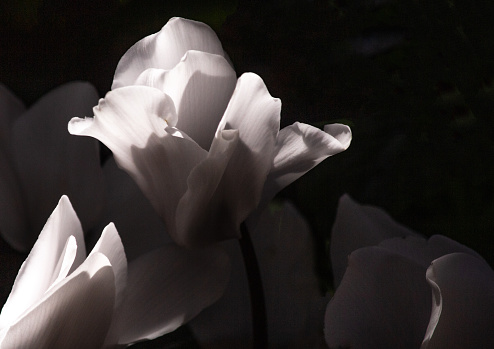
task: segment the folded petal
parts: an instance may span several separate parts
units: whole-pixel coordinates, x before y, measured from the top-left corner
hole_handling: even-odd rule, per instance
[[[432,290],[432,313],[425,337],[421,348],[427,349],[442,348],[494,348],[494,338],[492,334],[492,320],[491,316],[494,312],[494,272],[485,261],[471,255],[462,253],[452,253],[435,260],[428,269],[426,276]]]
[[[361,247],[375,245],[388,238],[397,237],[404,237],[410,235],[416,234],[411,230],[397,223],[383,210],[374,206],[361,205],[352,200],[349,195],[345,194],[340,198],[335,221],[332,230],[330,250],[335,286],[339,284],[342,278],[346,268],[348,255],[355,250]]]
[[[236,129],[239,133],[239,143],[227,167],[217,192],[224,196],[225,207],[229,209],[232,215],[232,221],[236,222],[237,228],[258,205],[266,178],[270,170],[280,123],[281,100],[271,97],[260,76],[250,73],[245,73],[238,80],[236,88],[219,126],[217,133],[223,130]]]
[[[325,318],[325,337],[327,345],[331,348],[347,347],[354,348],[418,348],[423,338],[430,314],[431,301],[430,292],[424,279],[424,268],[405,257],[381,247],[372,246],[359,249],[350,255],[347,269],[339,287],[327,307]]]
[[[139,76],[136,83],[158,88],[171,97],[176,107],[178,121],[175,126],[180,130],[184,132],[205,150],[209,150],[215,132],[236,85],[236,73],[223,56],[196,51],[188,51],[178,64],[170,72],[158,69],[148,69]]]
[[[170,70],[177,64],[187,51],[194,50],[206,52],[219,55],[224,55],[221,43],[212,29],[204,23],[188,20],[181,18],[172,18],[168,22],[159,32],[146,37],[135,44],[122,56],[117,66],[112,87],[112,89],[134,84],[138,76],[145,70],[149,68],[156,68]]]
[[[98,94],[91,84],[80,82],[73,82],[59,87],[46,95],[13,123],[12,139],[15,168],[18,175],[26,203],[31,235],[30,245],[33,244],[39,232],[62,194],[69,196],[80,218],[85,230],[91,228],[96,222],[103,209],[103,181],[102,172],[99,162],[99,153],[97,141],[73,137],[67,133],[67,123],[70,117],[87,113],[98,100]]]
[[[352,136],[350,128],[348,126],[340,124],[332,124],[324,126],[324,131],[309,125],[297,122],[292,125],[284,128],[280,132],[277,139],[274,155],[273,164],[266,183],[264,196],[268,201],[279,191],[300,177],[328,157],[346,150],[350,145]]]
[[[202,310],[216,301],[223,293],[230,275],[230,266],[228,258],[220,248],[209,248],[197,250],[187,250],[169,244],[138,258],[129,265],[127,295],[117,315],[113,325],[118,327],[120,333],[119,344],[128,344],[147,339],[152,339],[174,330],[194,317]]]
[[[125,247],[125,254],[129,262],[143,254],[172,241],[166,231],[165,225],[142,192],[126,172],[118,168],[113,158],[108,159],[103,168],[105,177],[107,193],[107,205],[104,217],[102,220],[106,225],[109,222],[114,222],[120,236]]]
[[[101,348],[112,319],[115,291],[114,279],[112,270],[108,259],[98,252],[90,257],[72,274],[51,290],[27,313],[3,332],[3,339],[0,344],[1,348],[79,348],[83,349],[92,348]]]
[[[172,100],[165,94],[157,89],[145,86],[131,86],[117,89],[108,93],[105,98],[100,100],[99,105],[94,108],[95,118],[72,119],[69,124],[69,132],[73,134],[91,136],[97,138],[112,150],[117,164],[129,174],[136,182],[158,213],[166,223],[170,235],[175,227],[175,210],[179,200],[186,190],[186,180],[192,168],[207,156],[207,152],[187,137],[181,137],[171,127],[167,127],[166,122],[167,118],[175,115],[175,110]]]
[[[30,253],[20,270],[8,299],[4,306],[0,315],[0,329],[16,320],[23,312],[37,302],[53,283],[62,274],[70,271],[66,269],[74,270],[81,264],[86,256],[82,229],[76,214],[67,197],[63,196],[44,227]],[[67,241],[72,235],[75,239],[75,244],[70,245],[66,248]],[[65,260],[65,253],[71,254],[71,260]],[[76,253],[73,248],[77,249]]]

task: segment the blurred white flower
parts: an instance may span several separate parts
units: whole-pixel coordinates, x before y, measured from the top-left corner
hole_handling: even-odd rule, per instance
[[[79,214],[85,231],[91,228],[96,224],[103,208],[103,177],[99,157],[99,149],[97,141],[70,136],[65,126],[72,115],[86,115],[99,98],[94,87],[88,83],[80,82],[73,82],[61,86],[48,93],[27,110],[21,101],[4,86],[0,84],[0,234],[13,248],[27,253],[34,243],[40,231],[62,194],[70,195]]]
[[[494,272],[476,252],[444,236],[436,235],[427,239],[396,223],[383,210],[369,206],[361,206],[346,195],[340,199],[336,220],[333,227],[331,254],[337,290],[327,307],[325,318],[325,337],[327,345],[332,348],[489,348],[494,346],[494,340],[491,334],[493,322],[486,314],[494,312]],[[340,250],[348,254],[348,258]]]
[[[326,125],[323,131],[308,125],[296,123],[279,131],[281,102],[270,95],[261,78],[251,73],[244,74],[237,81],[235,72],[225,56],[221,44],[211,28],[201,23],[173,17],[159,32],[139,41],[127,51],[118,64],[111,92],[94,109],[94,118],[72,119],[69,124],[69,133],[96,137],[111,149],[118,165],[130,174],[164,221],[169,234],[178,244],[186,246],[202,245],[240,236],[239,226],[263,199],[265,203],[279,190],[295,180],[327,157],[345,150],[351,142],[351,132],[347,126],[339,124]]]
[[[328,299],[322,296],[315,268],[314,244],[308,224],[292,204],[284,202],[281,207],[272,205],[262,213],[255,228],[249,230],[258,260],[265,297],[269,344],[269,348],[315,348],[318,342],[323,342],[323,324],[324,310]],[[223,297],[190,322],[189,326],[202,348],[252,348],[252,338],[251,308],[247,278],[237,241],[226,241],[221,244],[228,252],[232,261],[232,277]]]
[[[110,224],[104,229],[100,239],[87,257],[81,225],[67,197],[63,196],[47,222],[33,248],[20,270],[9,297],[0,314],[0,348],[103,348],[124,347],[135,342],[153,338],[172,331],[195,316],[200,311],[221,296],[227,280],[222,272],[214,273],[229,267],[226,255],[219,253],[195,253],[173,246],[162,247],[141,256],[127,265],[124,249],[114,225]]]

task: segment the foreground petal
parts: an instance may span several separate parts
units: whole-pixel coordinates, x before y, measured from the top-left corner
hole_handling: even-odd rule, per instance
[[[65,348],[100,348],[103,343],[112,318],[114,301],[115,289],[113,273],[108,259],[101,254],[97,253],[86,260],[76,271],[47,293],[36,306],[3,333],[4,337],[0,344],[1,348],[38,348],[42,349]]]
[[[20,270],[8,299],[3,308],[0,317],[0,328],[5,327],[16,319],[27,309],[37,302],[59,276],[64,266],[70,265],[68,269],[74,270],[83,262],[86,254],[82,229],[76,214],[67,197],[63,196],[44,227],[30,253]],[[72,251],[66,249],[66,242],[72,235],[75,239],[76,244],[71,246]],[[65,260],[64,253],[72,253],[71,261]],[[66,268],[65,275],[69,272]],[[73,251],[76,247],[77,252]]]
[[[186,190],[186,179],[194,166],[207,156],[207,152],[188,138],[170,134],[166,122],[167,117],[175,115],[175,111],[173,103],[167,95],[157,89],[145,86],[132,86],[117,89],[108,93],[105,98],[100,100],[99,105],[94,108],[95,118],[78,119],[74,117],[69,124],[69,132],[73,134],[91,136],[97,138],[112,150],[117,164],[127,172],[136,182],[158,213],[165,220],[170,235],[175,227],[175,210],[180,198]]]
[[[494,338],[492,334],[492,325],[491,316],[494,312],[494,272],[485,261],[470,255],[462,253],[452,253],[435,260],[427,271],[427,280],[431,286],[433,299],[432,314],[422,347],[430,349],[437,348],[494,348]]]
[[[216,301],[223,293],[230,275],[230,266],[228,258],[220,248],[211,248],[196,250],[187,250],[174,246],[165,246],[143,256],[132,262],[129,266],[127,296],[117,317],[114,324],[119,330],[120,335],[119,344],[127,344],[146,339],[152,339],[174,330],[194,317],[202,310]]]
[[[309,125],[296,122],[293,125],[283,128],[278,135],[272,167],[266,183],[264,195],[268,201],[279,191],[297,179],[328,157],[344,151],[349,147],[352,137],[350,128],[346,125],[338,124],[325,125],[324,131]]]
[[[411,230],[397,223],[383,210],[374,206],[361,205],[352,200],[349,195],[345,194],[340,198],[335,221],[332,230],[330,251],[335,287],[340,283],[346,268],[349,254],[360,247],[376,245],[386,239],[394,237],[403,237],[416,234]]]
[[[103,178],[99,160],[98,143],[93,140],[74,137],[67,133],[67,121],[74,115],[83,115],[89,112],[99,98],[94,87],[88,83],[74,82],[61,86],[47,94],[25,113],[14,122],[12,134],[13,150],[15,165],[27,205],[27,211],[30,224],[31,240],[33,244],[37,236],[60,197],[64,194],[69,196],[81,220],[84,230],[91,228],[98,220],[103,208]]]
[[[236,85],[236,74],[224,57],[199,51],[188,51],[179,63],[170,71],[154,69],[149,69],[140,75],[136,83],[158,88],[171,97],[175,104],[178,117],[176,125],[172,125],[184,132],[205,150],[209,150],[215,132]]]
[[[148,36],[134,44],[121,58],[116,69],[112,89],[134,84],[138,76],[145,70],[149,68],[156,68],[168,70],[172,69],[180,60],[187,51],[194,50],[206,52],[219,55],[224,55],[221,43],[212,29],[204,23],[194,21],[181,18],[172,18],[168,22],[159,32]]]
[[[352,348],[418,348],[425,332],[430,314],[431,301],[430,292],[424,279],[424,268],[410,260],[381,247],[372,246],[359,249],[350,255],[347,269],[339,287],[327,307],[325,318],[325,336],[327,345],[331,348],[347,347]]]

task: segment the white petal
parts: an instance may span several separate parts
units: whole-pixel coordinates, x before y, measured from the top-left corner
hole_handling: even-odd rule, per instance
[[[452,253],[433,261],[427,272],[427,279],[432,289],[433,302],[431,319],[422,345],[423,349],[446,348],[494,348],[494,338],[492,334],[492,315],[494,311],[494,272],[485,261],[471,255],[462,253]]]
[[[91,228],[98,220],[103,208],[103,179],[100,165],[98,145],[96,141],[71,136],[67,131],[67,123],[71,116],[87,114],[98,100],[98,95],[94,87],[88,83],[74,82],[60,86],[41,98],[35,105],[15,121],[12,131],[13,152],[16,172],[19,176],[27,208],[31,238],[29,244],[33,244],[37,236],[61,195],[68,195],[77,211],[85,230]]]
[[[116,294],[115,303],[115,308],[119,306],[123,300],[125,289],[127,282],[127,261],[122,242],[116,229],[114,224],[110,223],[103,231],[100,238],[89,255],[90,256],[96,253],[101,253],[108,259],[112,267],[115,279]]]
[[[214,54],[223,55],[223,50],[220,42],[213,30],[208,26],[203,23],[179,18],[172,18],[168,22],[159,32],[146,37],[135,44],[123,55],[117,66],[112,87],[114,89],[133,84],[139,75],[145,70],[149,68],[156,68],[168,70],[172,69],[180,60],[187,51],[194,50],[206,52]]]
[[[144,86],[131,86],[110,91],[94,110],[95,114],[94,118],[78,119],[72,119],[69,125],[69,132],[73,134],[91,136],[97,138],[111,149],[118,165],[122,168],[133,178],[159,214],[165,221],[170,235],[175,227],[175,210],[181,196],[185,193],[187,184],[186,180],[192,168],[207,156],[207,152],[189,139],[175,136],[167,132],[165,119],[170,115],[175,115],[174,105],[169,97],[157,89]]]
[[[325,317],[325,336],[327,345],[331,348],[346,347],[357,348],[418,348],[425,332],[430,314],[431,298],[424,277],[424,268],[409,260],[384,248],[372,246],[359,249],[352,253],[349,258],[349,263],[342,281],[334,296],[328,305]]]
[[[347,258],[350,253],[361,247],[375,245],[388,238],[397,237],[405,237],[416,233],[394,221],[384,210],[376,207],[358,204],[345,194],[340,198],[335,221],[332,230],[330,250],[335,286],[341,281],[347,265]]]
[[[344,151],[349,147],[352,136],[350,128],[346,125],[338,124],[325,125],[324,131],[309,125],[296,122],[293,125],[283,128],[278,135],[273,163],[265,188],[265,194],[266,200],[270,200],[279,191],[300,177],[328,157]]]
[[[47,222],[29,255],[20,270],[8,299],[3,308],[0,317],[0,328],[4,327],[16,320],[23,312],[38,301],[60,274],[63,263],[59,263],[60,259],[64,259],[63,252],[71,252],[65,249],[66,243],[70,236],[74,236],[77,244],[77,253],[73,257],[72,270],[79,266],[84,260],[86,254],[82,229],[79,221],[67,197],[63,196]],[[64,261],[66,266],[69,261]]]
[[[236,85],[236,73],[222,56],[196,51],[188,51],[179,64],[169,71],[154,69],[148,69],[139,76],[136,83],[158,88],[164,92],[172,98],[176,107],[178,123],[172,125],[184,132],[204,149],[209,150],[215,132]]]
[[[41,299],[39,303],[7,330],[1,344],[2,348],[39,348],[43,349],[62,348],[100,348],[103,343],[112,318],[115,292],[114,278],[108,259],[101,254],[97,253],[89,258],[72,274],[51,290]]]
[[[118,327],[120,335],[119,344],[127,344],[146,339],[152,339],[174,330],[194,317],[203,309],[216,301],[223,293],[230,275],[230,266],[228,258],[220,248],[211,248],[196,250],[187,250],[174,246],[165,246],[141,257],[129,264],[129,270],[127,296],[117,317],[114,325]]]

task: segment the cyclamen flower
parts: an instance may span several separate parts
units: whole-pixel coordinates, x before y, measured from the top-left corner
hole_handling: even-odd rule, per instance
[[[61,86],[48,93],[27,110],[21,101],[0,83],[0,234],[13,248],[27,253],[34,243],[40,231],[62,194],[69,194],[80,215],[84,229],[88,230],[96,224],[103,209],[103,177],[100,165],[98,143],[94,140],[76,138],[67,133],[66,126],[69,118],[74,115],[84,115],[89,112],[98,99],[98,95],[94,87],[88,83],[80,82],[73,82]]]
[[[228,258],[220,253],[203,250],[195,253],[173,246],[162,247],[141,256],[127,265],[124,249],[114,225],[110,224],[104,229],[100,239],[87,257],[81,225],[68,199],[64,195],[48,220],[32,250],[19,272],[10,295],[0,314],[0,348],[104,348],[125,347],[134,342],[153,338],[172,331],[196,315],[201,310],[216,300],[222,294],[227,278],[216,272],[228,267]]]
[[[169,20],[162,30],[139,41],[127,51],[118,64],[111,92],[94,109],[94,118],[72,119],[69,125],[69,133],[95,137],[111,149],[119,166],[130,174],[164,221],[169,234],[178,244],[186,246],[202,245],[240,236],[239,226],[262,200],[267,201],[279,190],[295,180],[327,157],[345,150],[351,142],[351,132],[347,126],[338,124],[326,125],[323,131],[308,125],[296,123],[279,131],[281,102],[271,96],[260,77],[251,73],[244,74],[237,81],[235,72],[225,57],[221,44],[211,28],[201,23],[177,18]]]
[[[420,348],[424,349],[443,348],[490,348],[494,346],[494,340],[491,334],[493,322],[486,314],[494,313],[494,272],[476,252],[444,236],[436,235],[427,239],[395,222],[383,211],[375,207],[358,205],[346,195],[341,198],[332,234],[332,250],[331,254],[335,277],[342,276],[333,298],[328,304],[325,317],[325,340],[330,348]],[[346,270],[339,270],[343,265],[343,255],[335,252],[340,248],[344,250],[355,248],[348,256]]]

